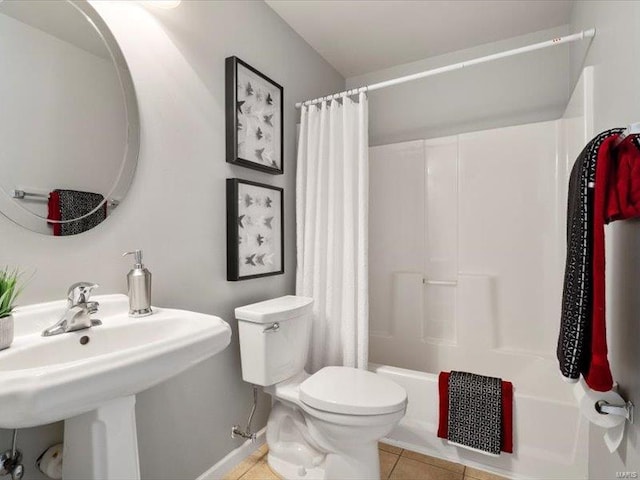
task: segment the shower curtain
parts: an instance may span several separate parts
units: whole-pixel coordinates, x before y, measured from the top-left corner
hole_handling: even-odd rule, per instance
[[[367,369],[368,357],[368,251],[367,245],[368,223],[368,118],[366,93],[360,93],[356,101],[346,96],[340,101],[335,100],[302,107],[297,160],[296,214],[297,224],[297,261],[296,294],[314,298],[314,317],[307,371],[312,373],[327,365],[341,365]]]

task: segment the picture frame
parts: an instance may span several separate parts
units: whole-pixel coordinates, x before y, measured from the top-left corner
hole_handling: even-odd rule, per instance
[[[232,281],[244,280],[282,274],[284,273],[284,188],[236,178],[227,178],[226,183],[227,221],[227,280]]]
[[[273,174],[284,174],[283,135],[283,87],[271,79],[237,57],[232,56],[225,59],[226,162]]]

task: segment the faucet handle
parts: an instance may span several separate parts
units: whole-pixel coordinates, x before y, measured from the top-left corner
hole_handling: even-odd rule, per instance
[[[99,308],[99,302],[95,301],[89,301],[86,303],[87,307],[87,312],[90,314],[94,314],[98,312]]]
[[[90,297],[92,290],[100,286],[94,283],[88,282],[79,282],[70,286],[68,290],[68,303],[70,307],[77,305],[81,303],[87,303]]]

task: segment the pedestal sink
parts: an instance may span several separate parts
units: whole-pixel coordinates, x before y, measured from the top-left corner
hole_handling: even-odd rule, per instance
[[[154,307],[154,315],[132,319],[128,315],[128,298],[124,295],[104,295],[91,298],[100,302],[100,311],[93,316],[103,321],[103,325],[50,337],[41,336],[42,330],[56,322],[65,310],[66,301],[52,302],[18,308],[14,313],[16,337],[10,348],[0,352],[0,428],[26,428],[65,420],[63,476],[65,480],[84,480],[103,479],[136,480],[140,478],[135,420],[135,395],[179,373],[221,351],[230,343],[231,331],[227,323],[217,317],[188,311]]]

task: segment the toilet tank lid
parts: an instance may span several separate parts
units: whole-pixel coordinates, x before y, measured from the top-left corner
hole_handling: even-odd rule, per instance
[[[271,323],[286,320],[304,315],[311,312],[313,302],[313,298],[289,295],[236,308],[235,313],[236,319],[257,323]]]

